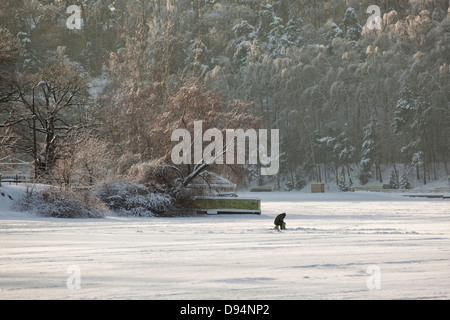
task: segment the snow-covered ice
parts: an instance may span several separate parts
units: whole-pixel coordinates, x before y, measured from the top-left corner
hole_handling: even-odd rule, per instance
[[[102,219],[68,219],[46,218],[20,212],[14,212],[9,206],[12,201],[0,195],[0,299],[287,299],[450,299],[450,199],[407,198],[402,195],[364,192],[311,194],[303,192],[281,193],[247,193],[242,196],[259,196],[262,200],[262,215],[227,215],[175,218],[144,218],[109,216]],[[275,214],[287,212],[286,222],[288,230],[281,232],[271,230]],[[71,282],[77,274],[73,270],[79,270],[79,290]],[[19,191],[11,186],[1,188],[15,195]]]

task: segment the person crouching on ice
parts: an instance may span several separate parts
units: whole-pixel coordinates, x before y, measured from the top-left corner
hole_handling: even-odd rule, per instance
[[[281,227],[282,230],[286,229],[286,225],[284,221],[285,216],[286,218],[286,213],[280,213],[282,214],[277,215],[274,221],[275,226],[274,227],[273,229],[275,230],[275,229],[279,231]]]

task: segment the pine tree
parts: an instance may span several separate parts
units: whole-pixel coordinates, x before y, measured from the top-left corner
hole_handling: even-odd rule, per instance
[[[392,169],[391,172],[389,185],[391,189],[397,189],[399,188],[399,184],[398,171],[396,169]]]
[[[344,17],[343,22],[344,29],[347,39],[354,41],[358,40],[361,37],[362,27],[359,22],[354,8],[350,7],[346,10]]]
[[[326,32],[325,37],[330,44],[331,44],[333,39],[338,38],[343,38],[344,36],[344,34],[341,28],[339,28],[337,24],[333,22],[329,24],[329,30]]]
[[[284,45],[289,46],[299,46],[301,43],[303,39],[302,35],[302,27],[303,20],[294,16],[293,15],[288,21],[284,30],[284,34],[285,34],[284,38],[283,38],[285,42]]]
[[[23,32],[19,32],[17,36],[20,40],[21,46],[22,44],[22,49],[20,53],[19,72],[26,74],[38,73],[42,66],[36,55],[36,53],[32,46],[32,42],[27,33]]]
[[[400,182],[399,183],[399,188],[402,189],[410,189],[411,187],[408,177],[408,175],[406,171],[403,171]]]
[[[424,173],[423,175],[424,183],[426,183],[426,165],[425,157],[428,150],[425,146],[429,145],[427,137],[427,121],[429,120],[424,113],[429,109],[430,105],[427,94],[424,89],[420,90],[412,90],[408,84],[405,84],[401,91],[400,98],[397,103],[395,111],[394,124],[394,132],[405,139],[405,143],[401,149],[401,151],[416,169],[417,178],[420,179],[419,167],[422,166]]]
[[[192,40],[191,39],[190,44],[185,53],[187,57],[185,63],[186,66],[184,72],[186,74],[191,74],[195,76],[203,75],[209,70],[213,68],[214,61],[213,56],[211,50],[207,48],[200,38],[196,38]]]
[[[260,45],[266,47],[267,52],[270,57],[276,57],[281,51],[282,46],[284,41],[286,41],[286,38],[284,34],[284,29],[283,22],[281,18],[277,16],[273,9],[273,6],[269,4],[270,5],[263,5],[259,13],[259,19],[258,26],[256,31],[258,40]]]
[[[371,118],[368,125],[364,129],[364,137],[362,146],[361,151],[361,159],[360,163],[361,171],[359,178],[362,185],[366,184],[373,175],[372,171],[372,167],[374,163],[377,159],[377,138],[375,130],[376,123],[375,122],[375,118]]]
[[[234,34],[236,39],[232,41],[232,47],[234,47],[234,52],[232,58],[233,63],[237,66],[240,67],[244,66],[246,63],[248,55],[250,48],[248,42],[254,40],[256,35],[256,29],[245,20],[242,20],[232,28]]]

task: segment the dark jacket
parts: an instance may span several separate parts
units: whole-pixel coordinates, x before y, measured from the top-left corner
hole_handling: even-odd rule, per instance
[[[277,215],[274,221],[275,226],[276,225],[281,225],[284,221],[285,216],[286,218],[286,213],[282,213],[278,215]]]

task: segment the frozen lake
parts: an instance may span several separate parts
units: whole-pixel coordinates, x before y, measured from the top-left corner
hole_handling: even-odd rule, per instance
[[[399,194],[389,194],[356,192],[319,194],[297,193],[244,194],[247,196],[259,196],[262,200],[262,215],[223,215],[192,218],[141,218],[109,216],[103,219],[87,220],[45,218],[4,210],[0,214],[0,299],[274,299],[450,299],[450,200],[417,198],[407,198]],[[287,231],[279,232],[270,230],[275,214],[286,212]]]

